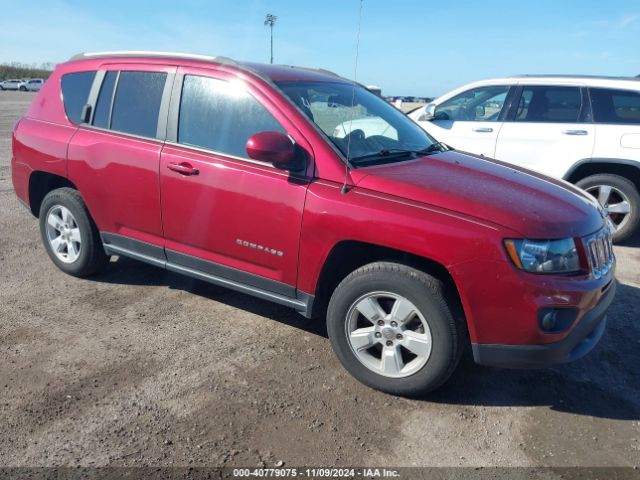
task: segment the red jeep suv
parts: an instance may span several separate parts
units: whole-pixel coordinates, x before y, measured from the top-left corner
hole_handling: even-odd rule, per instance
[[[438,142],[399,111],[358,84],[323,70],[236,62],[225,58],[150,52],[81,54],[58,66],[13,131],[12,177],[17,196],[39,220],[43,243],[50,258],[64,272],[81,277],[97,273],[112,255],[122,255],[288,306],[311,318],[326,318],[329,339],[340,361],[351,374],[369,386],[400,395],[418,395],[440,386],[454,370],[465,347],[471,346],[476,363],[505,367],[539,367],[575,360],[590,351],[602,336],[616,287],[610,225],[592,197],[566,183],[497,161],[457,152]]]

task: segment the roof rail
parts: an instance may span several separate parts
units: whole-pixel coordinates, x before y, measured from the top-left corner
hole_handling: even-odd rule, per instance
[[[72,56],[68,61],[73,61],[87,59],[120,57],[118,58],[135,57],[170,59],[180,59],[195,60],[219,63],[219,64],[240,65],[235,61],[227,57],[219,56],[213,56],[194,54],[175,52],[147,51],[107,51],[103,52],[83,52]]]
[[[615,80],[640,80],[640,76],[637,77],[621,76],[593,75],[577,74],[521,74],[512,76],[512,78],[563,78],[586,79],[592,79]]]

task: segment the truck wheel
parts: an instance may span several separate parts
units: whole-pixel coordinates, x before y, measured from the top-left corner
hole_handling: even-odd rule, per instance
[[[632,181],[622,176],[611,174],[597,174],[582,179],[575,184],[585,190],[597,199],[600,204],[608,214],[615,228],[613,235],[613,243],[619,243],[629,238],[640,223],[640,194]]]
[[[108,258],[103,248],[98,231],[80,195],[76,190],[69,188],[61,188],[49,192],[45,197],[40,208],[39,221],[42,239],[47,253],[56,266],[66,273],[79,277],[85,277],[96,273],[106,265]]]
[[[458,325],[445,298],[444,285],[437,279],[421,271],[404,265],[387,262],[377,262],[363,266],[350,274],[338,285],[330,300],[327,313],[327,329],[332,346],[342,364],[356,379],[373,388],[397,395],[410,396],[422,395],[439,387],[455,370],[462,352],[463,327]]]

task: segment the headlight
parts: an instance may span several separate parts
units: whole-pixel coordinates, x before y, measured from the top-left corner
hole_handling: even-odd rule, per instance
[[[565,273],[581,271],[579,258],[574,240],[571,238],[558,240],[541,240],[509,239],[505,240],[505,246],[509,256],[517,268],[528,272],[543,273]]]

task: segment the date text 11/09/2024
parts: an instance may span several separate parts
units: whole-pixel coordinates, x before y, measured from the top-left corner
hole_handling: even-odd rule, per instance
[[[316,478],[320,477],[329,478],[353,478],[357,477],[366,478],[397,478],[401,476],[398,470],[382,468],[364,468],[360,469],[352,468],[256,468],[254,469],[234,469],[232,473],[234,478],[249,477],[303,477]]]

